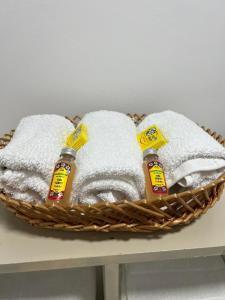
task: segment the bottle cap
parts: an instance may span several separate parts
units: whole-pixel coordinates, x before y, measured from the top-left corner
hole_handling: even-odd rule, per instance
[[[71,148],[66,147],[61,150],[61,155],[66,154],[68,154],[74,157],[75,159],[76,155],[76,151],[75,150]]]
[[[143,151],[143,157],[146,157],[148,155],[157,155],[157,150],[156,150],[152,148],[149,148]]]

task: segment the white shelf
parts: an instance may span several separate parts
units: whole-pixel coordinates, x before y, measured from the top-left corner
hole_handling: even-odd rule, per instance
[[[87,266],[106,265],[146,261],[181,258],[199,256],[222,255],[225,250],[225,192],[219,202],[202,217],[189,225],[182,228],[178,227],[179,230],[161,235],[134,234],[128,233],[76,233],[64,232],[41,229],[34,228],[18,219],[1,206],[0,211],[0,273],[65,268]]]

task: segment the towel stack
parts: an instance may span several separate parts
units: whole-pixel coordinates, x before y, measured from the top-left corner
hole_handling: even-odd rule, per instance
[[[225,171],[225,149],[193,122],[182,115],[169,111],[149,115],[136,128],[132,120],[124,114],[110,111],[99,111],[86,114],[81,121],[88,127],[88,142],[77,152],[76,163],[77,168],[75,179],[73,183],[73,202],[92,204],[101,201],[115,202],[123,199],[132,200],[138,200],[144,196],[144,176],[142,168],[142,154],[136,138],[137,133],[154,124],[158,126],[169,142],[158,151],[159,157],[165,168],[167,183],[170,188],[177,183],[184,187],[193,188],[203,186],[219,176]],[[66,137],[73,131],[73,124],[63,117],[54,115],[37,115],[23,118],[17,128],[12,140],[4,149],[0,150],[0,188],[12,195],[13,198],[29,201],[35,200],[42,201],[46,198],[54,165],[64,145]]]
[[[130,118],[121,113],[106,111],[100,111],[91,113],[85,115],[82,121],[88,128],[89,141],[77,154],[76,163],[77,167],[75,179],[73,185],[73,202],[78,202],[91,204],[100,201],[106,201],[113,202],[124,199],[136,200],[142,197],[144,192],[144,178],[142,170],[142,155],[136,139],[136,129],[134,124]],[[4,149],[0,151],[0,187],[17,199],[31,201],[34,199],[43,201],[46,197],[54,165],[59,156],[60,151],[64,144],[66,136],[72,132],[74,126],[69,121],[62,117],[53,115],[44,115],[42,116],[34,116],[23,118],[18,126],[11,142]]]
[[[220,176],[225,170],[225,148],[221,145],[213,138],[191,120],[180,114],[172,111],[164,111],[164,112],[148,115],[139,125],[137,129],[139,132],[152,125],[157,125],[169,141],[167,144],[158,150],[159,157],[164,166],[168,187],[175,185],[177,183],[182,186],[187,188],[195,188],[203,186]]]
[[[0,150],[0,188],[3,188],[5,192],[9,193],[16,199],[31,201],[35,199],[40,201],[44,200],[47,194],[55,162],[58,158],[66,137],[70,134],[74,127],[71,122],[63,117],[55,115],[35,115],[33,116],[25,117],[20,122],[15,132],[12,140],[4,149]]]
[[[76,161],[77,167],[77,171],[74,188],[76,192],[76,200],[83,203],[95,203],[99,201],[106,201],[113,202],[126,199],[131,200],[137,200],[143,195],[144,189],[144,178],[142,168],[142,154],[139,148],[136,137],[136,129],[134,124],[131,119],[124,114],[116,112],[106,111],[101,111],[86,114],[81,122],[87,126],[88,130],[88,143],[78,152]]]

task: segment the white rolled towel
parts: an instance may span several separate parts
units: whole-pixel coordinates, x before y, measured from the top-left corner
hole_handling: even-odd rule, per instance
[[[20,122],[11,141],[4,149],[0,150],[0,188],[4,189],[5,192],[10,193],[13,197],[17,199],[30,201],[35,200],[44,200],[48,192],[49,186],[54,165],[59,156],[61,149],[63,146],[66,138],[74,129],[73,123],[61,116],[55,115],[34,115],[23,118]]]
[[[197,188],[205,185],[217,178],[225,172],[225,148],[221,145],[195,123],[181,114],[170,111],[163,111],[165,112],[150,114],[138,126],[137,131],[139,132],[154,124],[159,127],[169,142],[164,146],[158,150],[159,157],[164,166],[168,187],[170,187],[177,183],[184,187]]]
[[[88,142],[77,154],[76,162],[77,166],[77,172],[75,177],[74,192],[78,202],[91,204],[100,201],[106,201],[113,202],[124,199],[135,200],[140,199],[144,191],[144,177],[142,169],[142,155],[136,137],[136,128],[132,120],[124,114],[110,111],[99,111],[86,114],[81,121],[87,126],[88,132]]]

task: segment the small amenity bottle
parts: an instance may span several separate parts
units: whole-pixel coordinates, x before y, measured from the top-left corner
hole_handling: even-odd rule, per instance
[[[48,195],[46,200],[46,204],[50,206],[58,205],[67,206],[70,202],[71,199],[72,185],[75,173],[75,162],[76,152],[74,149],[66,147],[62,149],[60,156],[60,158],[56,163],[53,174]]]
[[[144,162],[143,163],[143,168],[145,176],[146,188],[146,197],[148,201],[150,201],[162,196],[168,195],[168,190],[167,188],[165,176],[162,163],[160,162],[157,154],[157,150],[151,148],[147,148],[143,153]]]

